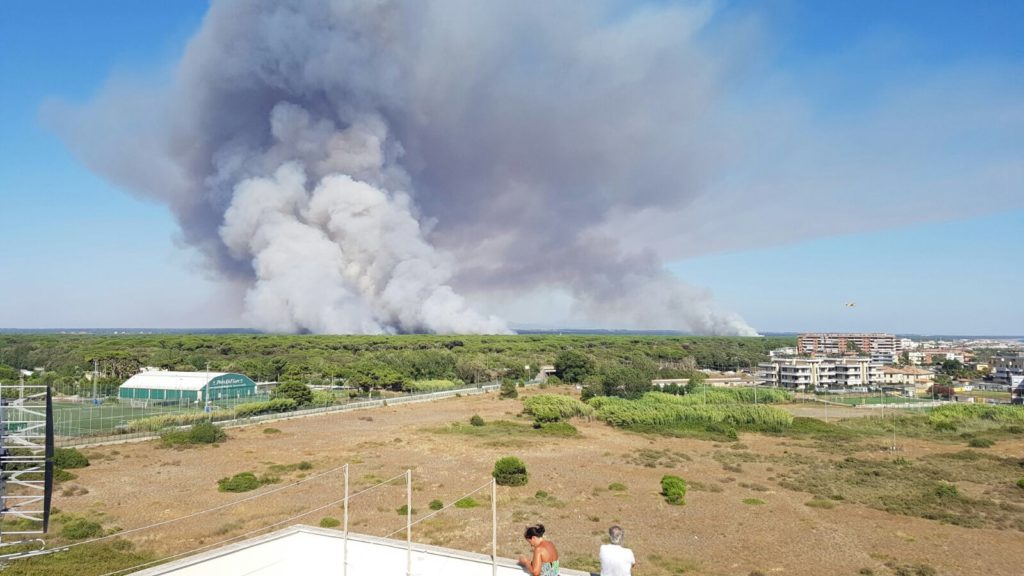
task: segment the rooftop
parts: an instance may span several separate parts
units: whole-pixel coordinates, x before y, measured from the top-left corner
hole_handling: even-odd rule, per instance
[[[168,371],[145,371],[133,376],[120,386],[127,388],[140,388],[182,390],[200,390],[213,379],[228,374],[223,372],[190,372]]]
[[[411,544],[411,554],[406,541],[349,533],[347,547],[347,567],[342,565],[346,555],[345,535],[341,531],[301,525],[295,525],[279,531],[226,546],[134,573],[133,576],[292,576],[298,574],[305,576],[405,576],[523,576],[524,570],[512,559],[498,558],[496,563],[487,555],[415,543]],[[587,572],[561,568],[560,574],[571,576],[590,576]]]

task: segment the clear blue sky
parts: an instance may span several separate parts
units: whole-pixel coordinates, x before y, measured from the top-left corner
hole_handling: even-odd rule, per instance
[[[164,207],[144,202],[92,175],[40,121],[40,108],[48,99],[86,101],[112,77],[155,77],[173,65],[207,9],[205,1],[139,2],[132,0],[8,0],[0,4],[0,118],[0,271],[0,327],[134,326],[139,327],[238,327],[237,308],[216,284],[199,271],[195,254],[176,245],[177,228]],[[752,250],[740,249],[673,262],[669,268],[693,284],[711,288],[723,308],[734,310],[760,331],[855,330],[957,334],[1024,334],[1024,308],[1020,295],[1024,280],[1024,210],[992,206],[967,219],[893,226],[870,232],[814,237]],[[802,86],[816,113],[829,118],[850,114],[885,97],[888,84],[901,78],[952,68],[1024,70],[1024,2],[882,1],[832,2],[782,0],[771,2],[721,2],[719,21],[753,20],[769,53],[751,76],[784,77]]]

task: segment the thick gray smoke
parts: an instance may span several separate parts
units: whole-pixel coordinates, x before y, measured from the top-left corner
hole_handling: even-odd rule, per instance
[[[710,120],[721,63],[701,47],[698,35],[710,16],[704,5],[650,7],[593,2],[544,3],[453,1],[229,0],[215,2],[176,68],[172,86],[146,91],[113,83],[89,106],[50,111],[59,133],[89,165],[123,187],[167,204],[178,219],[186,242],[202,251],[217,276],[247,286],[245,311],[253,326],[274,331],[355,332],[505,332],[504,321],[474,312],[458,292],[513,293],[540,288],[569,290],[585,317],[645,327],[682,328],[709,334],[755,334],[737,315],[717,311],[707,292],[686,285],[664,270],[651,250],[625,252],[615,233],[600,230],[608,220],[644,210],[683,209],[705,185],[722,145]]]

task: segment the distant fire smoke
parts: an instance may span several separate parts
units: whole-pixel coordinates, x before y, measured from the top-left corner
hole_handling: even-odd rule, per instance
[[[705,113],[715,96],[715,67],[694,38],[710,15],[703,6],[636,7],[632,13],[598,3],[440,2],[231,0],[215,2],[178,64],[170,86],[147,90],[114,82],[87,107],[52,109],[53,123],[74,151],[98,172],[138,194],[165,203],[177,217],[185,241],[200,250],[219,277],[246,285],[245,312],[252,325],[265,330],[337,333],[507,333],[505,321],[476,312],[459,293],[508,294],[539,288],[568,290],[584,317],[644,327],[689,329],[699,333],[752,335],[755,331],[736,315],[717,310],[706,291],[690,287],[666,272],[652,252],[625,252],[619,240],[599,231],[609,218],[653,208],[680,208],[697,195],[715,163]]]

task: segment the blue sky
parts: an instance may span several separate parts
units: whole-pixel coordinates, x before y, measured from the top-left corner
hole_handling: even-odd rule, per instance
[[[134,326],[139,327],[239,327],[237,299],[203,273],[195,253],[177,244],[178,228],[163,206],[137,199],[89,172],[40,121],[40,108],[50,100],[86,101],[112,78],[152,78],[168,71],[202,20],[207,2],[180,0],[174,2],[9,0],[0,4],[0,75],[6,82],[0,93],[0,203],[0,266],[6,280],[0,286],[0,327]],[[957,334],[1024,334],[1024,309],[1019,296],[1024,280],[1020,256],[1024,243],[1024,211],[1018,207],[996,205],[981,207],[958,220],[955,215],[885,223],[874,229],[800,235],[752,249],[749,244],[673,261],[668,268],[690,283],[712,289],[721,308],[736,311],[759,331],[854,330]],[[952,70],[1021,72],[1024,61],[1020,24],[1024,19],[1024,2],[882,1],[834,2],[780,0],[772,2],[719,2],[721,29],[750,25],[765,54],[743,74],[752,87],[799,86],[799,98],[808,105],[808,123],[825,126],[873,107],[891,96],[890,87],[907,79],[928,78]],[[524,311],[511,323],[538,323]],[[973,149],[982,155],[990,144],[980,137]],[[742,92],[742,81],[738,99],[755,100],[763,94]],[[1020,76],[1008,79],[1011,86],[1020,86]]]

